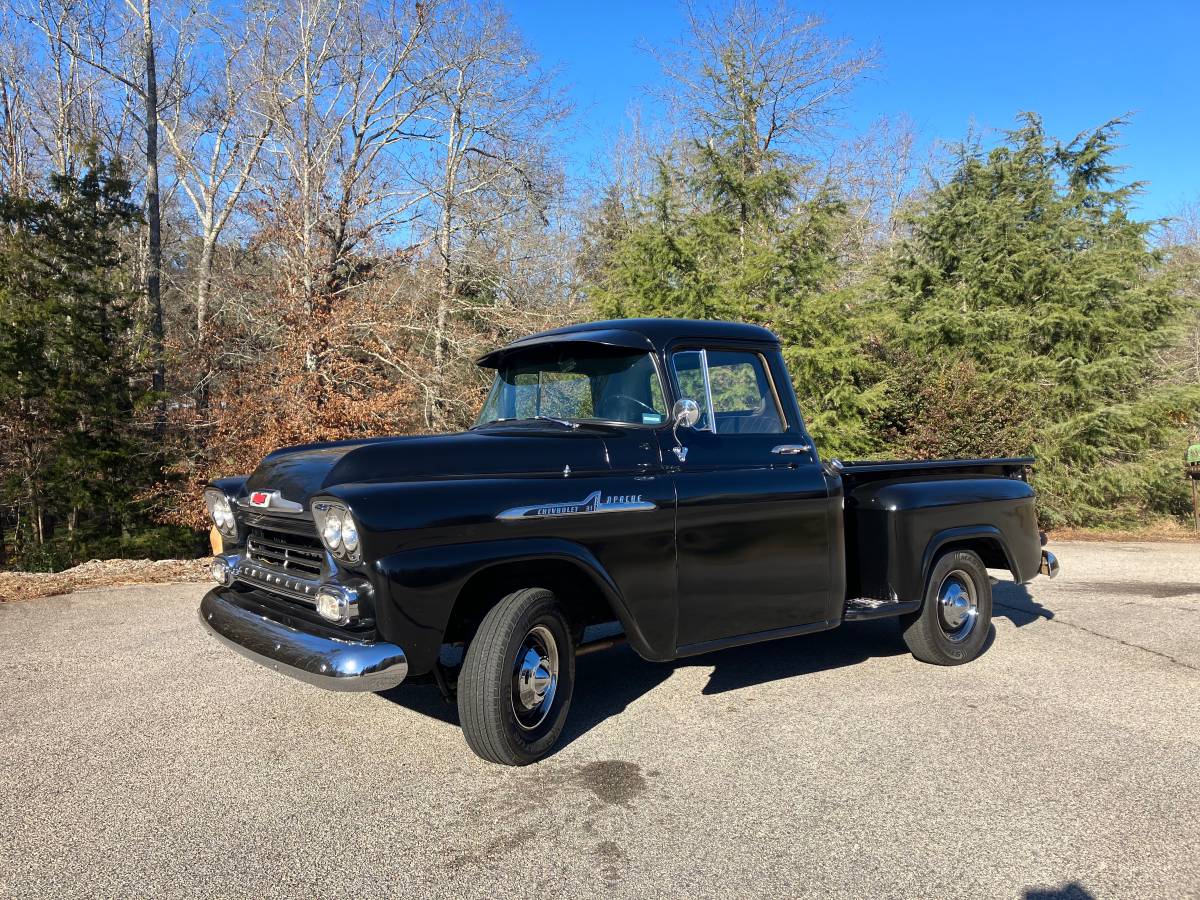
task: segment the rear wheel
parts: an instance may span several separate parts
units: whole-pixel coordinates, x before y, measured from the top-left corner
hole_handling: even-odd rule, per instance
[[[567,621],[553,593],[546,589],[522,589],[506,596],[484,618],[466,652],[458,684],[457,697],[461,724],[467,744],[482,758],[505,765],[525,765],[536,761],[552,749],[563,729],[572,699],[575,661],[575,644]]]
[[[948,551],[937,559],[930,574],[921,611],[901,619],[905,643],[916,659],[939,665],[956,665],[971,661],[979,655],[986,641],[990,627],[992,607],[991,583],[982,560],[971,550]]]

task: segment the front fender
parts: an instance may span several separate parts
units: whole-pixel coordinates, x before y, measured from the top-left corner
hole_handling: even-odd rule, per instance
[[[609,603],[634,649],[648,659],[669,659],[670,648],[654,647],[640,628],[615,580],[590,550],[575,541],[548,537],[529,537],[471,542],[403,550],[380,559],[374,566],[382,596],[377,608],[380,633],[390,640],[402,643],[409,657],[410,671],[418,673],[430,670],[436,662],[454,604],[464,586],[475,574],[499,564],[552,560],[569,562],[578,567],[582,575],[591,579]]]
[[[214,479],[208,482],[206,486],[215,488],[222,491],[229,497],[235,500],[241,498],[245,493],[245,485],[249,477],[244,475]]]

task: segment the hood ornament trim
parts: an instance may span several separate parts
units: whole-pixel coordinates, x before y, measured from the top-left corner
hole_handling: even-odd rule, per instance
[[[242,508],[269,509],[291,512],[302,512],[304,508],[301,503],[284,499],[279,490],[252,490],[245,498],[237,499],[237,505]]]
[[[555,518],[582,515],[625,512],[650,511],[658,508],[654,502],[643,500],[641,494],[631,495],[609,495],[606,499],[598,489],[579,501],[560,503],[548,503],[510,508],[499,513],[496,518],[502,521],[512,521],[530,519]]]

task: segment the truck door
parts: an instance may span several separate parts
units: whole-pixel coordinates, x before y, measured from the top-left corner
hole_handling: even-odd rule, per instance
[[[676,525],[678,604],[677,649],[682,653],[702,651],[708,643],[735,642],[740,637],[822,623],[826,620],[830,587],[828,488],[816,454],[800,422],[788,422],[775,380],[788,377],[779,359],[773,372],[765,351],[736,347],[675,347],[669,357],[677,397],[694,399],[702,413],[695,428],[679,428],[678,437],[686,453],[679,454],[670,430],[663,432],[663,460],[676,465],[677,517]]]

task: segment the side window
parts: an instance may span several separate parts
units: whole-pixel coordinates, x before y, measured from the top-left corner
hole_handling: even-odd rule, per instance
[[[772,434],[784,431],[777,403],[761,356],[754,353],[730,351],[710,351],[708,355],[708,367],[717,433],[722,434]]]
[[[782,433],[785,429],[762,357],[752,352],[716,350],[711,351],[682,351],[673,355],[673,363],[682,395],[695,400],[700,406],[702,415],[697,427],[703,429],[710,428],[710,421],[714,421],[717,434],[767,434]],[[707,361],[708,384],[703,380]],[[712,409],[708,409],[710,395]]]

